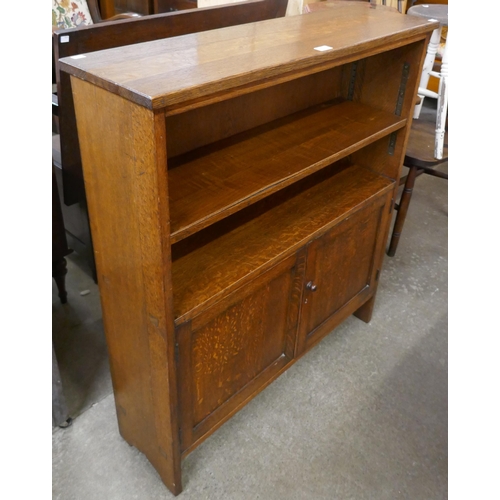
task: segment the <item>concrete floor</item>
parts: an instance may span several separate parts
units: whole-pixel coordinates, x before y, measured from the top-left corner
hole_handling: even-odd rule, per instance
[[[434,500],[447,498],[448,471],[447,348],[448,317],[447,274],[448,215],[447,210],[447,181],[423,175],[418,180],[397,256],[385,259],[373,320],[367,325],[352,316],[187,457],[183,463],[183,500],[219,500],[388,499]],[[77,255],[68,257],[68,304],[61,306],[53,285],[53,338],[70,413],[74,420],[70,428],[53,428],[53,500],[148,500],[173,498],[145,457],[121,438],[118,432],[97,287],[81,267]]]

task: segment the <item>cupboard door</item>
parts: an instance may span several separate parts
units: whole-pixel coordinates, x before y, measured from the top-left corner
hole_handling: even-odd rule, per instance
[[[360,307],[373,292],[372,285],[375,281],[377,268],[374,264],[382,234],[381,225],[386,197],[384,196],[374,203],[360,210],[344,220],[322,236],[310,243],[307,253],[307,260],[297,350],[298,355],[306,350],[328,333],[344,319]]]
[[[179,349],[179,395],[181,407],[181,445],[184,452],[193,445],[209,431],[220,424],[238,410],[250,398],[272,381],[294,356],[305,256],[304,250],[279,264],[252,282],[237,290],[187,323],[180,326],[176,332]]]

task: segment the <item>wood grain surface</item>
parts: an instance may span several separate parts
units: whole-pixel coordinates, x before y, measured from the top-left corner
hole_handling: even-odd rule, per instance
[[[380,231],[381,209],[385,200],[382,195],[376,204],[372,203],[344,220],[321,237],[316,239],[308,246],[305,282],[311,284],[312,289],[305,289],[302,307],[302,313],[299,332],[299,352],[307,346],[308,337],[314,335],[318,327],[366,288],[370,287],[372,279],[374,259],[377,237]]]
[[[112,49],[89,54],[79,59],[64,58],[60,60],[62,69],[149,108],[160,108],[223,93],[226,99],[229,93],[248,92],[255,90],[252,84],[263,86],[274,84],[280,78],[284,81],[297,78],[297,72],[310,73],[345,62],[407,44],[409,39],[422,39],[439,24],[418,18],[369,8],[361,3],[348,4],[326,11],[259,22]],[[333,47],[325,51],[316,51],[315,47],[326,46]],[[250,85],[246,90],[239,88]]]
[[[403,127],[406,119],[353,102],[348,101],[340,103],[325,103],[203,148],[170,161],[169,178],[172,242],[175,242],[308,175]]]
[[[192,321],[182,324],[178,329],[180,360],[179,368],[182,387],[180,399],[184,417],[181,434],[183,451],[198,445],[211,432],[236,411],[250,398],[261,390],[289,364],[293,362],[305,264],[305,251],[301,250],[259,276],[248,285],[240,288],[199,315]]]
[[[174,316],[177,324],[184,322],[193,316],[197,310],[213,302],[223,294],[247,281],[254,275],[295,251],[313,237],[323,232],[340,220],[346,217],[371,198],[379,195],[394,187],[394,183],[386,178],[359,167],[352,166],[321,182],[280,203],[275,207],[244,223],[236,223],[235,228],[185,255],[173,261],[172,270],[174,297]]]
[[[165,123],[164,118],[87,82],[73,78],[72,84],[78,123],[96,262],[104,325],[109,353],[114,393],[120,431],[124,438],[146,454],[171,490],[178,493],[181,489],[179,436],[177,430],[177,392],[172,315],[172,289],[170,279],[169,231],[168,200],[158,194],[167,190],[164,151]],[[110,123],[119,123],[120,127],[109,127]],[[107,113],[98,113],[104,106]]]

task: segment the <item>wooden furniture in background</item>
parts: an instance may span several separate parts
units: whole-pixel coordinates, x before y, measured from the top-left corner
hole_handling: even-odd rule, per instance
[[[131,11],[136,12],[142,15],[149,15],[198,8],[198,4],[197,0],[99,0],[104,18],[110,17],[121,12]]]
[[[408,0],[407,3],[407,10],[411,7],[415,5],[430,4],[437,4],[448,5],[448,0]]]
[[[52,344],[52,423],[53,427],[58,427],[65,428],[71,425],[72,420],[69,413],[64,394],[60,372],[58,363],[54,349]]]
[[[67,263],[65,257],[70,254],[72,250],[68,246],[65,228],[61,206],[55,168],[53,163],[52,168],[52,276],[57,286],[59,298],[62,304],[67,303],[67,293],[65,283],[65,279],[67,272]],[[54,345],[52,343],[52,425],[64,428],[71,424],[71,418],[70,418],[64,394],[58,363],[54,349]]]
[[[100,23],[104,21],[108,21],[124,19],[128,19],[136,17],[140,17],[141,12],[140,12],[135,9],[124,9],[117,12],[110,12],[110,2],[108,1],[102,2],[102,0],[86,0],[94,23]]]
[[[56,31],[53,35],[53,70],[54,78],[57,83],[57,95],[53,96],[53,110],[58,116],[60,136],[53,139],[53,158],[59,158],[56,163],[58,179],[63,188],[63,209],[70,246],[81,255],[87,264],[92,275],[96,277],[92,242],[89,225],[87,207],[73,101],[68,75],[60,72],[59,59],[105,49],[176,36],[283,16],[286,10],[287,0],[254,0],[239,4],[188,11],[184,11],[110,22],[105,22],[76,29]]]
[[[448,5],[448,0],[409,0],[407,4],[407,10],[414,5],[418,5],[427,4],[431,5],[434,4]],[[427,87],[427,89],[434,92],[438,92],[439,83],[439,79],[431,75]],[[447,38],[447,27],[442,27],[441,38],[441,44],[445,43]],[[441,56],[438,52],[437,57],[438,62]]]
[[[128,11],[135,12],[141,15],[149,15],[154,13],[153,6],[154,0],[98,0],[103,17],[103,19],[107,19],[119,13]]]
[[[371,319],[391,215],[392,200],[396,192],[427,40],[436,24],[358,2],[343,2],[336,9],[231,27],[88,54],[82,59],[62,58],[61,67],[71,78],[97,264],[100,291],[120,432],[125,439],[145,453],[173,494],[181,492],[181,460],[244,405],[352,313],[367,322]]]
[[[419,100],[415,107],[414,116],[418,120],[425,96],[426,97],[437,99],[437,105],[434,155],[435,159],[440,160],[443,158],[443,154],[444,140],[448,107],[448,59],[447,52],[448,42],[446,41],[440,65],[439,71],[435,71],[436,55],[438,49],[441,41],[441,34],[444,27],[448,27],[448,5],[435,5],[425,4],[411,7],[408,11],[408,15],[420,17],[430,20],[435,20],[439,21],[440,25],[433,33],[428,46],[418,90]],[[427,88],[429,80],[431,75],[439,79],[438,92],[431,91]]]
[[[65,277],[67,273],[67,263],[65,258],[71,251],[68,245],[58,189],[54,164],[52,166],[52,276],[57,286],[60,300],[63,304],[67,302],[67,293],[65,285]]]
[[[399,243],[415,185],[416,178],[423,173],[448,180],[448,175],[435,168],[448,161],[447,113],[448,109],[448,92],[447,87],[448,69],[447,42],[442,59],[437,65],[435,59],[437,48],[441,39],[441,31],[443,27],[448,25],[448,5],[415,5],[409,9],[408,14],[427,19],[437,19],[441,25],[433,32],[428,44],[418,91],[419,98],[414,111],[414,119],[405,156],[404,165],[409,168],[407,175],[400,180],[400,184],[404,184],[404,188],[396,208],[397,212],[387,254],[391,257],[395,255]],[[437,98],[437,108],[435,112],[431,111],[421,114],[424,97]],[[438,92],[429,91],[427,87],[431,74],[439,78]]]
[[[406,13],[407,7],[407,0],[367,0],[378,5],[380,5],[390,7],[397,9],[400,13]]]
[[[435,134],[435,126],[436,120],[435,113],[428,113],[423,113],[418,120],[413,120],[411,131],[405,155],[404,165],[409,168],[408,174],[400,179],[400,185],[404,185],[403,191],[401,195],[399,203],[395,206],[397,213],[394,224],[387,253],[391,257],[395,255],[401,236],[404,224],[409,207],[417,177],[423,174],[427,174],[444,179],[448,179],[448,175],[435,168],[448,161],[448,141],[447,132],[444,138],[443,154],[441,159],[436,159],[434,154]]]
[[[406,13],[406,8],[407,0],[332,0],[334,1],[315,0],[307,1],[309,0],[304,0],[303,12],[306,13],[313,12],[320,9],[325,8],[325,5],[334,3],[337,1],[360,1],[364,2],[369,3],[374,6],[390,7],[402,13]]]
[[[53,132],[52,143],[53,177],[55,176],[57,185],[62,187],[63,194],[58,198],[64,201],[60,205],[65,221],[64,229],[66,233],[65,237],[69,242],[70,247],[78,252],[87,264],[91,275],[96,279],[95,265],[83,185],[81,179],[76,180],[66,175],[63,171],[62,157],[65,157],[66,172],[71,167],[72,155],[79,154],[77,138],[72,138],[72,131],[74,111],[68,108],[68,91],[64,92],[64,84],[60,84],[60,74],[56,54],[59,54],[58,43],[66,43],[70,46],[76,41],[74,33],[83,28],[63,29],[57,29],[53,25],[52,66],[52,126]],[[89,25],[90,30],[104,21],[103,17],[97,0],[85,0],[94,24]],[[117,14],[107,15],[108,23],[120,20],[138,18],[140,14],[129,12]],[[61,153],[61,134],[65,152]],[[85,50],[85,45],[79,45],[79,50]],[[58,266],[62,266],[61,260]],[[58,272],[63,273],[62,269]]]
[[[53,164],[52,169],[52,276],[57,286],[59,298],[62,304],[67,303],[67,293],[65,285],[65,277],[67,273],[66,260],[65,258],[71,251],[68,247],[66,236],[54,166]],[[52,422],[53,426],[67,427],[71,422],[69,415],[63,390],[61,378],[53,344],[52,345]]]
[[[187,10],[191,9],[198,8],[198,4],[197,0],[154,0],[153,11],[154,14],[183,10]]]
[[[196,0],[189,2],[189,0],[99,0],[99,3],[103,12],[103,18],[109,18],[118,13],[130,11],[138,13],[142,15],[149,15],[168,12],[175,10],[179,10],[176,4],[182,4],[188,2],[193,6],[190,8],[196,8]]]
[[[100,10],[102,17],[104,20],[109,18],[115,15],[116,10],[115,9],[115,0],[98,0],[98,2]]]

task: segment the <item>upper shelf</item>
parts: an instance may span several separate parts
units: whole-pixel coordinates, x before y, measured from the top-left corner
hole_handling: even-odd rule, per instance
[[[372,7],[366,2],[341,2],[333,8],[324,11],[263,21],[105,50],[61,59],[62,70],[106,89],[150,109],[160,109],[179,106],[233,92],[247,92],[254,85],[270,85],[278,80],[285,81],[290,75],[307,74],[367,56],[424,38],[440,25],[419,17],[402,15],[382,7]]]
[[[169,160],[169,185],[171,242],[174,243],[202,229],[320,169],[403,127],[407,123],[405,119],[360,103],[348,101],[335,101],[305,110],[180,156]]]

